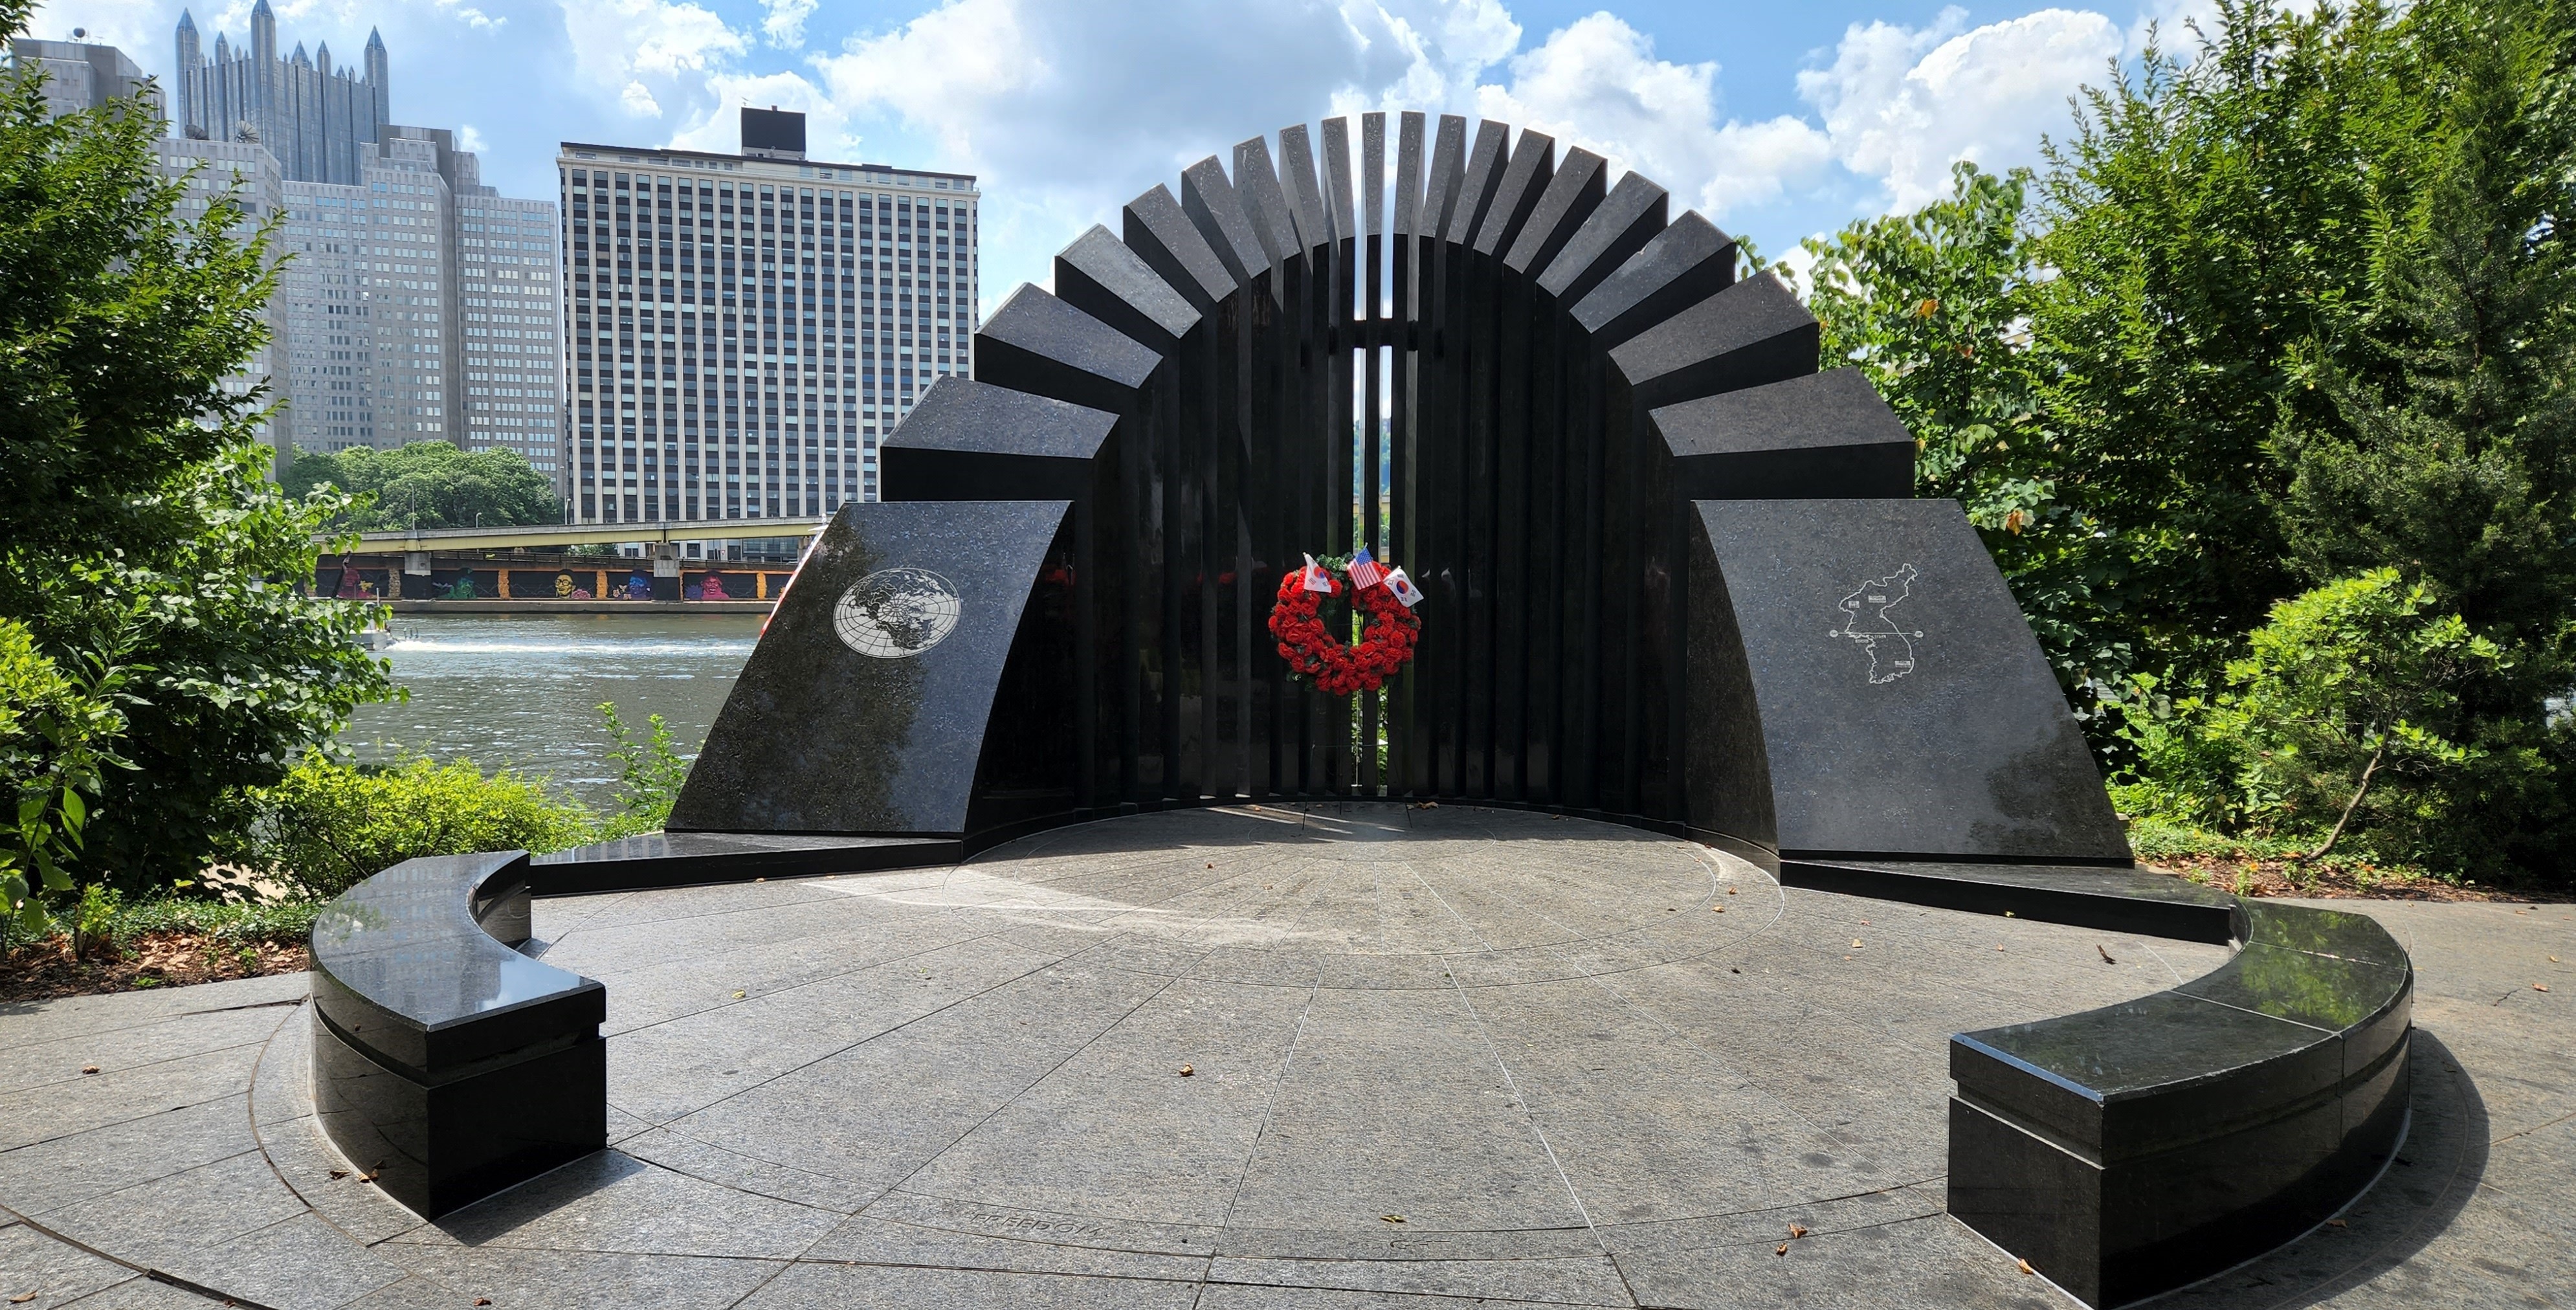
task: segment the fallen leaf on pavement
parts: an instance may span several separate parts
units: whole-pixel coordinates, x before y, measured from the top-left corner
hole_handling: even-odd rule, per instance
[[[488,1306],[492,1304],[491,1300],[488,1298],[477,1297],[472,1304],[477,1307]]]
[[[2026,1275],[2035,1275],[2035,1270],[2025,1257],[2024,1259],[2017,1259],[2017,1266],[2020,1272]]]
[[[26,1293],[8,1298],[11,1304],[22,1304],[33,1300],[39,1293],[31,1291]]]
[[[2545,993],[2551,990],[2546,984],[2534,983],[2534,990]]]
[[[2107,964],[2116,964],[2115,958],[2110,955],[2105,947],[2097,943],[2097,952],[2099,952],[2103,961]]]
[[[336,1169],[328,1171],[330,1178],[334,1180],[346,1179],[349,1175],[349,1171]]]
[[[1789,1230],[1790,1235],[1793,1239],[1805,1237],[1811,1231],[1804,1226],[1792,1223]]]
[[[2339,1218],[2326,1220],[2326,1226],[2341,1228],[2348,1227],[2347,1221]]]
[[[1785,1256],[1789,1250],[1789,1246],[1786,1242],[1778,1246],[1775,1250],[1775,1255],[1780,1256]]]
[[[96,1065],[87,1065],[82,1067],[81,1072],[84,1075],[94,1075],[100,1073],[100,1067]]]
[[[1380,1215],[1382,1222],[1393,1224],[1402,1224],[1407,1222],[1404,1216],[1397,1214],[1389,1213]]]
[[[1194,1076],[1194,1068],[1192,1064],[1185,1063],[1179,1066],[1178,1076],[1183,1077],[1190,1077]]]
[[[1861,948],[1863,944],[1861,940],[1856,938],[1852,941],[1851,945],[1855,949]]]
[[[732,999],[746,999],[746,990],[735,990],[730,994]]]

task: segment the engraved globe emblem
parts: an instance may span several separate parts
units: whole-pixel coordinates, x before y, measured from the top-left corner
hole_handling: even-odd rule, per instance
[[[891,660],[916,656],[934,647],[955,629],[963,605],[955,588],[942,576],[922,568],[898,567],[873,572],[849,586],[836,601],[833,614],[834,632],[845,645],[864,656]]]

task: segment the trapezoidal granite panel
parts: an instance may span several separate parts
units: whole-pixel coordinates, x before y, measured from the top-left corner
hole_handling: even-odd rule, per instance
[[[2000,856],[2036,863],[2130,863],[2130,853],[2093,761],[2043,655],[1982,543],[1956,503],[1944,500],[1752,500],[1695,502],[1690,587],[1692,827],[1774,855]]]
[[[993,804],[1004,794],[1071,792],[1070,689],[1049,682],[1072,665],[1064,592],[1072,585],[1064,500],[867,503],[845,505],[801,563],[711,731],[670,818],[671,830],[953,836],[966,833],[980,801]]]

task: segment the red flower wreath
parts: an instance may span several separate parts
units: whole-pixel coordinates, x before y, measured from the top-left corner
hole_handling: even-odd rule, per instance
[[[1293,676],[1311,679],[1324,693],[1337,696],[1373,691],[1412,658],[1421,623],[1386,584],[1356,589],[1352,604],[1365,621],[1362,639],[1355,645],[1345,645],[1332,634],[1319,615],[1322,600],[1351,586],[1346,561],[1335,558],[1319,561],[1333,590],[1325,592],[1306,590],[1302,568],[1286,569],[1268,625]]]

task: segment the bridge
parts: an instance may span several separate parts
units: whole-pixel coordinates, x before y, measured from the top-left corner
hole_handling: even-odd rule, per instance
[[[390,530],[360,534],[360,552],[425,552],[558,549],[576,546],[706,540],[744,540],[814,535],[828,521],[828,517],[779,517],[775,518],[671,521],[661,522]],[[327,544],[333,537],[319,538]]]

